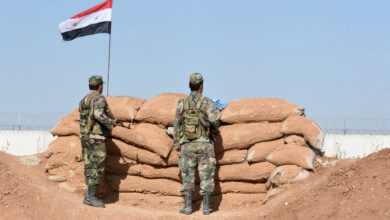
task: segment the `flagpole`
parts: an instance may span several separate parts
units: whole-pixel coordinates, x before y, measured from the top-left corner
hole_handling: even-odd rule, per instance
[[[109,96],[109,87],[110,71],[110,62],[111,46],[111,33],[109,33],[109,47],[108,51],[109,49],[108,54],[108,63],[107,78],[107,96]]]
[[[109,40],[108,57],[108,62],[107,79],[107,96],[109,96],[109,87],[110,71],[110,64],[111,48],[111,26],[110,24],[109,31]],[[108,0],[107,1],[109,4],[110,2],[111,1],[111,9],[112,7],[112,0]],[[111,13],[110,16],[111,18]]]

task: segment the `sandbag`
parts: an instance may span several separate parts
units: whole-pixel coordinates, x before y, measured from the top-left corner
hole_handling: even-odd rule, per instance
[[[294,144],[287,144],[276,149],[270,154],[268,155],[266,159],[270,162],[278,166],[287,165],[296,165],[306,169],[313,169],[313,163],[315,156],[315,154],[312,149],[306,147],[298,146]]]
[[[164,167],[156,168],[149,165],[139,164],[134,167],[137,169],[138,169],[138,175],[142,176],[143,177],[151,179],[160,178],[172,179],[173,180],[180,181],[180,171],[179,167]]]
[[[120,174],[127,174],[130,168],[138,164],[137,163],[136,161],[122,156],[114,155],[107,155],[107,157],[105,163],[105,171],[109,172],[107,173]]]
[[[84,182],[84,169],[81,142],[77,136],[66,136],[64,137],[58,137],[50,143],[47,151],[41,155],[43,163],[45,163],[45,171],[49,176],[49,180],[61,182],[66,180],[70,184],[78,189],[82,189]]]
[[[284,120],[289,116],[294,115],[303,115],[304,111],[303,107],[290,103],[281,99],[273,98],[249,98],[247,99],[237,100],[229,103],[222,113],[222,122],[230,124],[260,122],[266,121],[271,122],[280,122]]]
[[[308,143],[313,147],[319,150],[322,150],[325,135],[324,131],[319,124],[315,122],[315,121],[305,117],[299,116],[289,116],[291,117],[287,118],[283,124],[281,132],[285,135],[290,135],[294,134],[303,136]]]
[[[52,135],[57,136],[68,136],[73,135],[80,136],[80,128],[79,119],[80,121],[79,113],[78,109],[76,109],[61,119],[54,127],[50,132]]]
[[[136,176],[129,175],[125,175],[107,174],[107,182],[111,189],[116,192],[123,193],[128,193],[132,192],[143,193],[158,194],[166,196],[180,196],[181,183],[172,180],[164,179],[148,179]],[[256,184],[252,183],[238,182],[220,182],[216,181],[215,186],[214,195],[224,193],[236,193],[249,194],[266,193],[266,185],[258,183]],[[196,185],[195,194],[198,194],[199,189],[199,185]]]
[[[225,194],[226,193],[241,193],[246,194],[246,193],[250,194],[255,193],[263,193],[267,192],[266,184],[258,183],[235,182],[216,182],[215,187],[216,185],[215,194],[216,194],[220,192]]]
[[[169,196],[180,196],[181,183],[173,180],[165,179],[147,179],[142,177],[136,176],[125,175],[107,174],[107,182],[110,187],[113,191],[121,193],[125,192],[129,192],[148,193],[157,194]]]
[[[284,136],[284,140],[285,144],[294,144],[299,146],[310,147],[306,142],[304,138],[302,136],[296,135],[290,135],[285,137]]]
[[[165,93],[154,97],[145,102],[137,114],[136,119],[138,121],[156,124],[161,124],[165,126],[173,126],[177,105],[179,100],[188,96],[184,94],[169,93]]]
[[[59,167],[63,166],[67,167],[64,169],[71,169],[76,166],[77,163],[82,162],[83,158],[82,153],[82,149],[80,139],[76,136],[65,136],[63,137],[58,137],[50,143],[47,151],[48,152],[44,154],[48,157],[46,166],[44,167],[48,170]]]
[[[115,97],[109,96],[111,97],[106,97],[107,102],[112,112],[116,119],[122,121],[127,122],[131,122],[135,119],[137,112],[144,103],[147,100],[143,99],[134,97],[121,96],[117,96]]]
[[[285,144],[283,139],[279,139],[277,140],[267,142],[263,142],[256,144],[249,149],[248,152],[247,157],[247,161],[252,163],[257,162],[264,162],[266,161],[266,157],[277,148]]]
[[[137,145],[156,153],[166,158],[171,150],[172,145],[173,141],[166,133],[165,129],[162,128],[156,125],[150,124],[142,123],[134,126],[133,125],[131,129],[127,129],[122,127],[116,127],[111,131],[112,136],[122,140],[129,143]]]
[[[241,163],[245,161],[246,160],[247,150],[239,150],[236,149],[232,150],[226,151],[216,155],[216,157],[218,165],[226,165],[230,164]]]
[[[216,172],[215,179],[223,181],[249,181],[264,182],[268,179],[269,175],[276,167],[276,166],[268,162],[257,163],[250,165],[246,162],[238,164],[220,166]]]
[[[178,166],[179,157],[174,150],[172,150],[169,155],[166,161],[166,165],[169,166]]]
[[[282,137],[281,129],[282,123],[273,123],[263,122],[261,123],[239,124],[223,126],[220,127],[220,133],[222,140],[222,146],[225,151],[231,149],[246,149],[250,146],[257,143],[262,142],[278,139]]]
[[[302,168],[295,165],[285,165],[283,166],[277,167],[270,175],[270,176],[266,184],[268,190],[272,185],[273,188],[286,184],[288,184],[300,181],[305,179],[309,177],[311,173],[307,171]]]
[[[145,178],[151,179],[162,178],[170,179],[180,181],[180,169],[177,167],[154,167],[149,165],[133,163],[136,161],[124,161],[124,159],[117,156],[108,156],[106,164],[107,172],[114,174],[127,174],[135,176],[141,176]]]
[[[106,140],[107,150],[107,154],[112,155],[122,156],[138,162],[141,163],[146,164],[157,165],[161,165],[161,166],[165,164],[164,161],[161,156],[158,155],[154,153],[134,146],[130,144],[127,144],[119,140],[113,139],[108,139]]]

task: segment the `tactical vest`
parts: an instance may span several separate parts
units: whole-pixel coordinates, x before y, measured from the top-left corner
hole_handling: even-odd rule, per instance
[[[182,117],[182,124],[181,122],[182,127],[183,135],[190,141],[198,139],[207,133],[206,121],[208,121],[208,116],[200,110],[205,99],[204,95],[203,97],[202,95],[197,102],[196,104],[191,98],[191,96],[190,96],[185,99],[184,98]]]
[[[100,135],[104,135],[104,132],[101,125],[97,122],[93,115],[94,113],[94,108],[92,100],[97,96],[92,95],[88,95],[83,99],[82,99],[79,106],[80,116],[80,130],[81,136],[88,136],[89,134]]]

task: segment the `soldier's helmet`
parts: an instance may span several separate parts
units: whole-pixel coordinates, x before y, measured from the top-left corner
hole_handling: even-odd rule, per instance
[[[89,85],[97,86],[98,85],[104,83],[102,78],[103,77],[98,75],[94,75],[90,77],[89,80]]]
[[[199,73],[194,73],[190,75],[190,83],[193,84],[198,84],[203,83],[203,78],[201,74]]]

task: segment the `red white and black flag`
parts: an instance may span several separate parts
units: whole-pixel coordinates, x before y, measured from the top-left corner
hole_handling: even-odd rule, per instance
[[[113,0],[108,0],[102,3],[79,14],[74,16],[71,18],[59,24],[59,28],[63,38],[66,41],[70,41],[76,38],[89,35],[101,33],[106,33],[111,34],[112,1]]]

